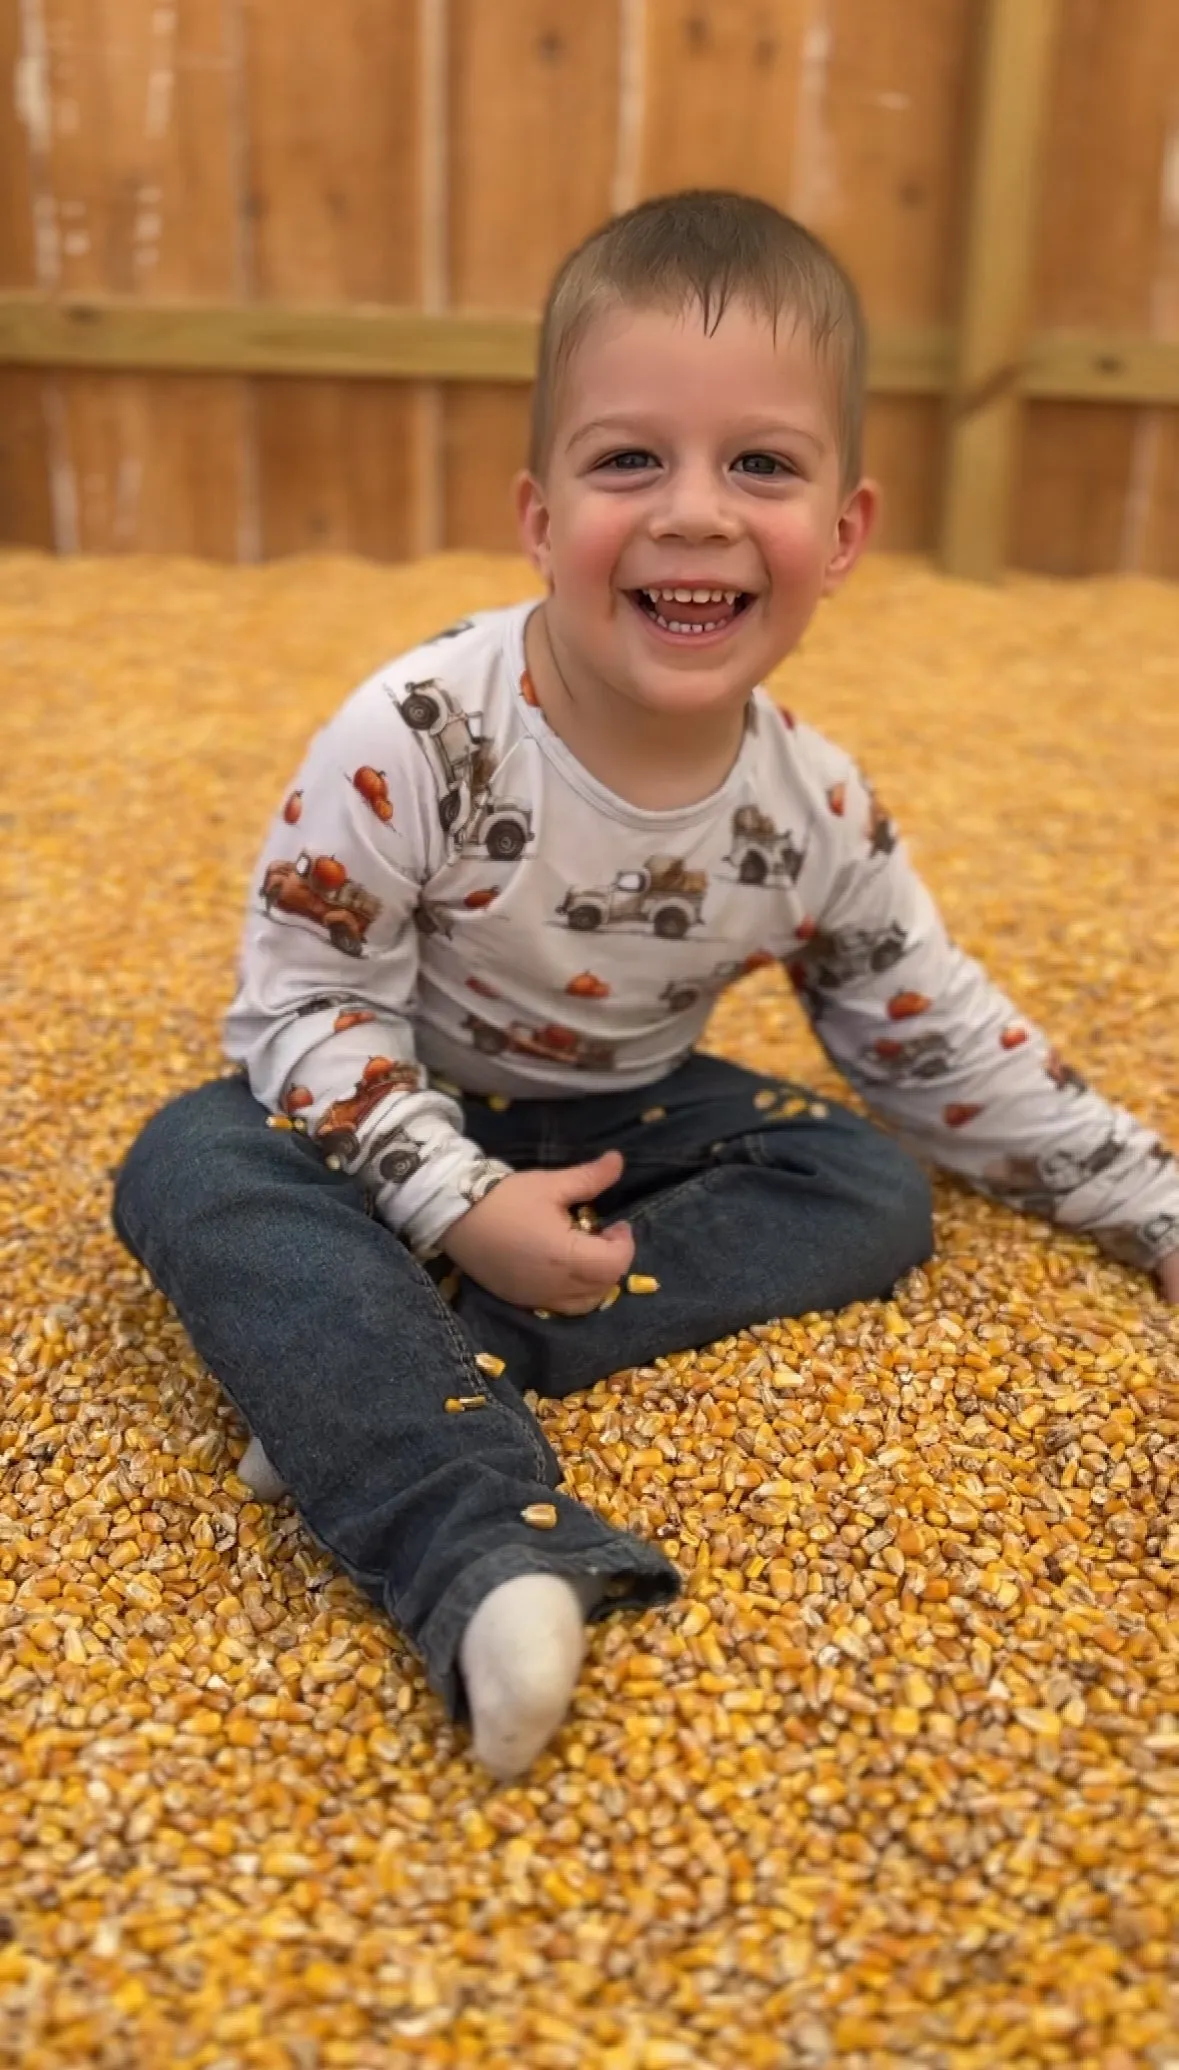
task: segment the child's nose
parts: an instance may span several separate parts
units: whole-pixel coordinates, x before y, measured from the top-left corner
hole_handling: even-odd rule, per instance
[[[663,494],[653,514],[652,531],[655,537],[681,537],[686,539],[731,538],[739,528],[726,482],[713,469],[702,466],[677,468],[668,475]]]

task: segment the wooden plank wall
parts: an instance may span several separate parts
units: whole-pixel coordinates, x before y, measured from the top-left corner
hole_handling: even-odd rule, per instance
[[[241,199],[235,138],[239,79],[218,0],[22,0],[23,50],[16,104],[23,119],[34,226],[33,281],[68,292],[105,289],[136,296],[241,294],[245,286],[240,256]],[[56,542],[63,550],[114,551],[141,548],[232,557],[238,552],[247,453],[242,386],[234,380],[72,372],[45,375],[41,385],[41,430]]]
[[[314,0],[10,0],[0,11],[0,70],[16,87],[0,97],[0,285],[142,296],[314,304],[371,302],[514,311],[537,307],[561,253],[612,210],[676,185],[726,183],[764,194],[817,228],[853,269],[877,325],[951,324],[956,314],[978,0],[335,0],[328,10]],[[523,388],[281,377],[142,375],[0,369],[0,538],[63,549],[175,551],[244,559],[315,549],[394,557],[442,546],[513,546],[509,483],[523,456],[527,406]],[[1179,336],[1179,11],[1174,0],[1066,0],[1049,113],[1033,316],[1037,327],[1090,324]],[[1018,487],[1017,554],[1023,564],[1065,574],[1129,567],[1179,575],[1179,413],[1114,405],[1038,403],[1027,408]],[[938,524],[944,405],[932,397],[875,397],[869,410],[868,462],[885,482],[884,546],[932,549]]]
[[[1045,202],[1035,293],[1035,321],[1060,328],[1111,325],[1179,340],[1179,7],[1174,0],[1065,0],[1065,27],[1057,46],[1043,183]],[[1179,577],[1179,413],[1126,406],[1037,403],[1026,413],[1014,548],[1019,563],[1051,574],[1127,569]]]

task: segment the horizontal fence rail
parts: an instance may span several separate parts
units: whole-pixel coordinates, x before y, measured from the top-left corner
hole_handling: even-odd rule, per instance
[[[539,321],[534,315],[459,311],[435,314],[412,308],[354,305],[327,307],[146,302],[112,297],[51,298],[35,293],[0,291],[0,364],[119,371],[294,375],[526,383],[534,377]],[[1095,332],[1046,332],[1029,340],[1023,355],[991,378],[1031,399],[1162,405],[1179,405],[1179,344],[1134,334]],[[949,326],[883,328],[871,338],[868,386],[879,395],[939,395],[951,389],[955,335]]]

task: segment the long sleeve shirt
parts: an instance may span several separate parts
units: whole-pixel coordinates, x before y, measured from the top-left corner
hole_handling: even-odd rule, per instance
[[[1149,1269],[1179,1244],[1179,1165],[1155,1135],[1093,1091],[949,936],[892,823],[849,755],[756,689],[748,702],[743,744],[723,785],[692,806],[651,812],[626,803],[592,777],[545,722],[524,664],[528,603],[469,618],[376,671],[319,732],[268,830],[254,879],[224,1044],[265,1106],[300,1123],[371,1190],[375,1211],[422,1257],[436,1253],[449,1226],[508,1172],[463,1134],[458,1092],[536,1097],[646,1086],[677,1067],[699,1039],[719,992],[753,967],[780,960],[831,1061],[914,1153],[993,1196],[1097,1237],[1114,1256]]]

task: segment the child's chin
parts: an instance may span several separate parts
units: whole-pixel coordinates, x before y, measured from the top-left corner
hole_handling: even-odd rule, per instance
[[[662,682],[648,679],[635,687],[633,700],[648,710],[668,716],[697,717],[712,716],[743,703],[752,686],[734,678],[733,670],[703,670],[694,678],[684,673],[670,674]]]

